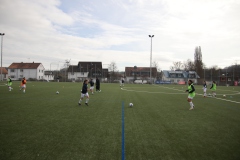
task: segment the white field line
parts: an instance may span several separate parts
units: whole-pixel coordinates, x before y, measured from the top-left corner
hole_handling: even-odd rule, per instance
[[[220,95],[236,95],[240,94],[240,92],[236,91],[226,90],[222,90],[224,91],[228,91],[235,92],[235,93],[230,94],[224,93],[226,94],[217,94]],[[183,91],[179,89],[174,89],[170,87],[165,87],[161,86],[164,88],[175,90],[179,91]],[[196,93],[198,95],[202,95],[204,94],[200,94]],[[184,89],[184,91],[185,91],[185,90]],[[210,92],[211,92],[211,91],[210,90]]]
[[[228,100],[226,99],[215,97],[213,98],[217,99],[230,102],[236,103],[240,104],[240,102]]]
[[[213,97],[213,98],[221,100],[230,102],[235,103],[239,103],[240,105],[240,102],[236,101],[233,101],[221,98],[215,97]],[[177,90],[181,91],[182,90],[176,89],[175,89],[168,87],[164,87],[162,88],[174,89],[172,90]],[[233,94],[227,94],[230,95],[236,95],[240,94],[240,92]],[[198,95],[203,95],[201,94],[195,93]],[[238,92],[236,91],[231,91],[234,92]],[[223,94],[218,94],[221,95]],[[228,91],[229,91],[229,90],[228,89]]]
[[[185,93],[173,93],[159,92],[155,92],[143,91],[129,90],[130,89],[121,88],[121,90],[134,92],[145,93],[157,93],[170,94],[187,94]]]
[[[129,91],[143,93],[156,93],[171,94],[187,94],[185,93],[173,93],[159,92],[155,92],[143,91],[129,90],[124,88],[124,90],[122,87],[121,89],[125,91]],[[217,99],[230,102],[235,103],[240,103],[240,102],[228,100],[226,99],[214,97],[216,99]],[[182,90],[169,87],[165,87],[161,86],[163,88],[168,88],[166,89],[174,90],[182,92],[186,90]],[[240,92],[233,94],[227,94],[230,95],[236,95],[240,94]],[[204,94],[200,94],[196,93],[196,95],[202,95]],[[157,85],[156,85],[153,86],[156,86],[161,87]],[[238,92],[236,91],[231,91],[234,92]],[[221,95],[223,94],[218,94]]]

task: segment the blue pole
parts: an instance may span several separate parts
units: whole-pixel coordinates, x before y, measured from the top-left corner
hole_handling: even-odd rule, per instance
[[[125,160],[125,149],[124,146],[125,148],[124,139],[124,102],[122,102],[122,160]]]

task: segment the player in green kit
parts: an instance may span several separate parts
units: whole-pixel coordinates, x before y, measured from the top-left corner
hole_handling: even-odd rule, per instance
[[[10,77],[10,75],[7,80],[7,84],[10,92],[13,88],[10,86],[12,85],[12,81]]]
[[[216,97],[216,82],[214,80],[210,89],[212,90],[212,93],[213,97]]]
[[[194,109],[194,105],[192,101],[195,96],[195,88],[194,88],[192,80],[188,80],[188,89],[185,91],[189,93],[188,96],[187,101],[188,101],[190,105],[190,109],[188,110],[193,110]]]

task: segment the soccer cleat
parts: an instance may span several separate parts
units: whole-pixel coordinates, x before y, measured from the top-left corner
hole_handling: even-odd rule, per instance
[[[189,110],[193,110],[195,108],[191,107],[190,108]]]
[[[79,107],[80,105],[82,104],[78,102]]]
[[[88,103],[84,103],[87,105],[88,107]]]

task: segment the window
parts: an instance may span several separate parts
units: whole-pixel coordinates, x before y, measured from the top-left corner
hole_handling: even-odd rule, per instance
[[[23,72],[23,69],[20,69],[20,72]]]
[[[74,75],[74,72],[72,72],[71,75]]]
[[[23,75],[20,75],[20,78],[23,78]]]
[[[15,72],[15,70],[13,69],[11,69],[11,72]]]
[[[15,78],[15,76],[13,75],[11,75],[11,78]]]
[[[84,75],[84,72],[82,72],[81,75]]]
[[[175,78],[176,76],[176,74],[170,74],[171,79],[172,78]]]
[[[39,71],[40,73],[40,70]]]
[[[195,78],[195,74],[189,74],[189,78]]]

